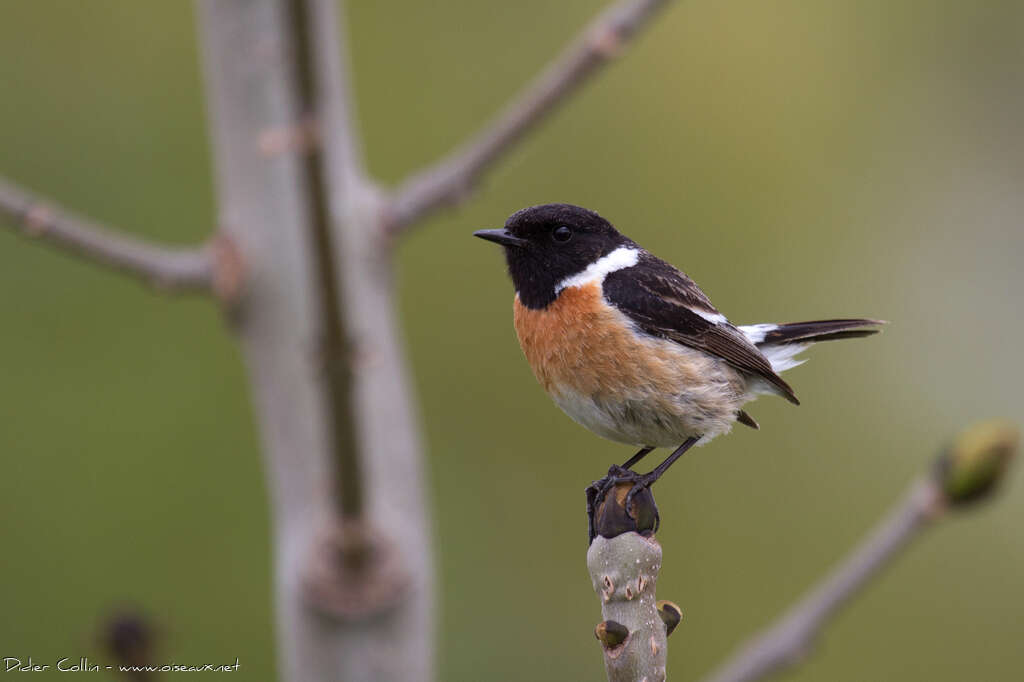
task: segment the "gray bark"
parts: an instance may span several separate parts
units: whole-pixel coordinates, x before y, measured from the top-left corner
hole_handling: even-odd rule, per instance
[[[395,326],[389,263],[375,250],[374,191],[361,185],[353,192],[339,177],[331,142],[326,147],[332,213],[338,223],[335,258],[344,279],[342,312],[354,349],[354,384],[356,437],[364,474],[368,532],[398,554],[393,563],[407,577],[399,604],[383,604],[385,596],[371,594],[366,603],[352,605],[350,618],[337,617],[341,609],[328,607],[331,616],[310,607],[310,594],[322,594],[334,577],[332,556],[316,557],[341,531],[330,485],[333,475],[330,411],[318,354],[320,294],[315,285],[311,233],[310,174],[302,156],[310,131],[297,90],[296,49],[288,30],[288,4],[279,0],[202,0],[199,9],[215,160],[221,229],[234,239],[246,267],[246,288],[229,313],[245,354],[262,438],[272,514],[275,558],[275,605],[281,679],[291,682],[430,679],[432,668],[432,576],[418,436]],[[355,614],[375,611],[374,598],[387,610],[366,619]],[[340,581],[336,586],[350,598],[353,586]]]
[[[667,645],[666,627],[658,611],[655,596],[657,579],[662,559],[662,549],[654,537],[644,537],[635,532],[627,532],[612,538],[596,537],[588,549],[587,562],[593,586],[600,598],[603,619],[623,625],[629,633],[624,641],[612,647],[604,646],[604,662],[609,682],[662,682],[666,679]]]

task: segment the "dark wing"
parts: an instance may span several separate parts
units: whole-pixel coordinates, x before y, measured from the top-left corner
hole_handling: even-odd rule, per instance
[[[650,335],[668,339],[719,357],[737,369],[763,379],[778,389],[783,396],[795,404],[799,404],[790,386],[772,370],[770,363],[754,345],[740,331],[721,316],[695,282],[672,266],[643,251],[637,265],[610,273],[603,282],[603,292],[606,300],[630,318],[639,329]]]

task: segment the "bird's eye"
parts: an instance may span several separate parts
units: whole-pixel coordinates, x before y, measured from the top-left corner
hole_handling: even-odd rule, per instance
[[[559,226],[552,231],[552,236],[555,241],[563,243],[569,241],[573,235],[572,229],[566,226]]]

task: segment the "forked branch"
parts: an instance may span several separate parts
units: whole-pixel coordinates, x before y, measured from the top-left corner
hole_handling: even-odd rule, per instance
[[[214,285],[214,261],[216,256],[214,248],[175,248],[159,246],[109,229],[37,198],[27,191],[0,177],[0,216],[7,218],[4,222],[27,236],[38,238],[89,260],[134,276],[157,288],[183,290],[210,290]]]
[[[440,207],[459,203],[467,197],[474,184],[484,172],[525,134],[579,87],[604,64],[619,54],[622,48],[666,1],[662,0],[620,0],[602,13],[585,28],[580,36],[480,132],[461,147],[435,164],[415,174],[398,188],[389,207],[385,228],[392,235],[402,233]]]

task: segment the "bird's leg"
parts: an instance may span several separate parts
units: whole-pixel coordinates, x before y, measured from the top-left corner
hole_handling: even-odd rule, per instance
[[[677,460],[695,444],[700,440],[701,436],[690,437],[668,456],[665,460],[649,473],[640,475],[630,472],[633,476],[634,485],[626,496],[625,507],[628,513],[634,495],[640,490],[651,487],[670,467]],[[655,508],[655,519],[654,530],[656,531],[660,524],[660,516]]]
[[[601,481],[595,481],[585,489],[586,501],[586,508],[588,520],[588,542],[592,542],[596,536],[595,523],[595,517],[598,500],[598,488],[596,484]]]
[[[630,469],[654,449],[653,447],[645,447],[640,450],[622,465],[621,468],[626,470]]]

